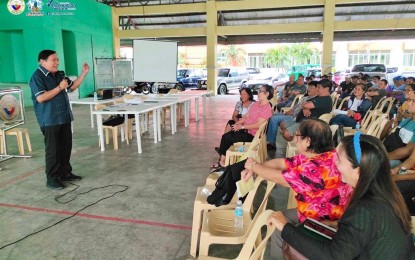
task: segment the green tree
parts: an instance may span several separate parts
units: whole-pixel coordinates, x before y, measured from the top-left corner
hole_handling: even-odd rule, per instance
[[[278,67],[286,69],[291,65],[291,61],[290,52],[289,48],[287,46],[283,46],[283,47],[267,49],[264,55],[264,60],[267,65],[274,67]]]
[[[318,52],[315,48],[311,48],[309,43],[296,43],[289,46],[291,55],[293,58],[293,65],[300,64],[309,64],[311,59],[313,55],[317,54]]]
[[[292,65],[303,64],[308,64],[313,56],[314,55],[318,55],[318,51],[315,49],[310,47],[309,43],[303,43],[299,44],[293,44],[288,46],[284,46],[277,48],[272,48],[267,50],[264,55],[264,61],[269,65],[286,69],[290,68]]]

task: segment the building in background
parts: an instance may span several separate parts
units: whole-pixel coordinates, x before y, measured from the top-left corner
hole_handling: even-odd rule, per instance
[[[397,67],[401,71],[415,70],[415,40],[383,40],[379,41],[364,41],[342,42],[334,42],[333,48],[332,69],[333,72],[345,70],[361,63],[380,63],[384,64],[388,67]],[[231,66],[229,63],[229,56],[232,52],[235,59],[243,60],[238,55],[243,52],[244,54],[244,64],[238,64],[238,66],[254,67],[259,68],[272,68],[264,59],[265,52],[271,48],[276,48],[289,45],[285,42],[280,44],[256,44],[236,45],[232,47],[223,45],[218,46],[217,62],[218,67]],[[206,46],[180,46],[178,60],[180,68],[189,67],[206,67]],[[313,42],[309,45],[319,51],[319,55],[313,56],[310,60],[309,64],[320,64],[322,43]],[[121,53],[125,53],[125,58],[132,57],[132,53],[123,49]],[[228,49],[233,48],[233,51]]]

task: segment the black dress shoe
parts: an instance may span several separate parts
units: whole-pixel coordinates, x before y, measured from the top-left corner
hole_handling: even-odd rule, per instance
[[[52,189],[59,190],[63,189],[66,187],[59,181],[51,180],[47,180],[46,185],[47,187]]]
[[[71,173],[61,178],[61,181],[78,181],[82,179],[82,177],[80,176],[75,175]]]

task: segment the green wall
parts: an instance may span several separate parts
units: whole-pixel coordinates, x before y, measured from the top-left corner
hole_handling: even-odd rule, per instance
[[[0,57],[0,84],[0,88],[18,83],[24,90],[25,106],[31,105],[30,92],[25,89],[32,74],[38,67],[37,57],[39,52],[44,49],[51,49],[56,51],[60,60],[59,69],[65,71],[66,75],[79,75],[85,62],[90,65],[90,72],[79,89],[79,97],[85,97],[92,93],[95,87],[94,70],[94,58],[113,58],[113,38],[110,7],[92,0],[70,0],[65,2],[76,6],[74,10],[56,10],[46,4],[51,3],[60,3],[58,1],[42,0],[43,5],[38,16],[27,16],[30,12],[28,4],[24,1],[26,5],[24,12],[18,15],[11,14],[7,8],[7,1],[0,1]]]

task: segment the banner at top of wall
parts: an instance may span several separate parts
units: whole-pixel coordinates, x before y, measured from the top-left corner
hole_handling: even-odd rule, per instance
[[[29,0],[26,2],[23,0],[9,0],[7,6],[8,10],[11,14],[16,15],[24,14],[27,16],[55,16],[70,15],[68,16],[74,15],[77,7],[73,0],[71,1],[60,2],[56,0]]]

